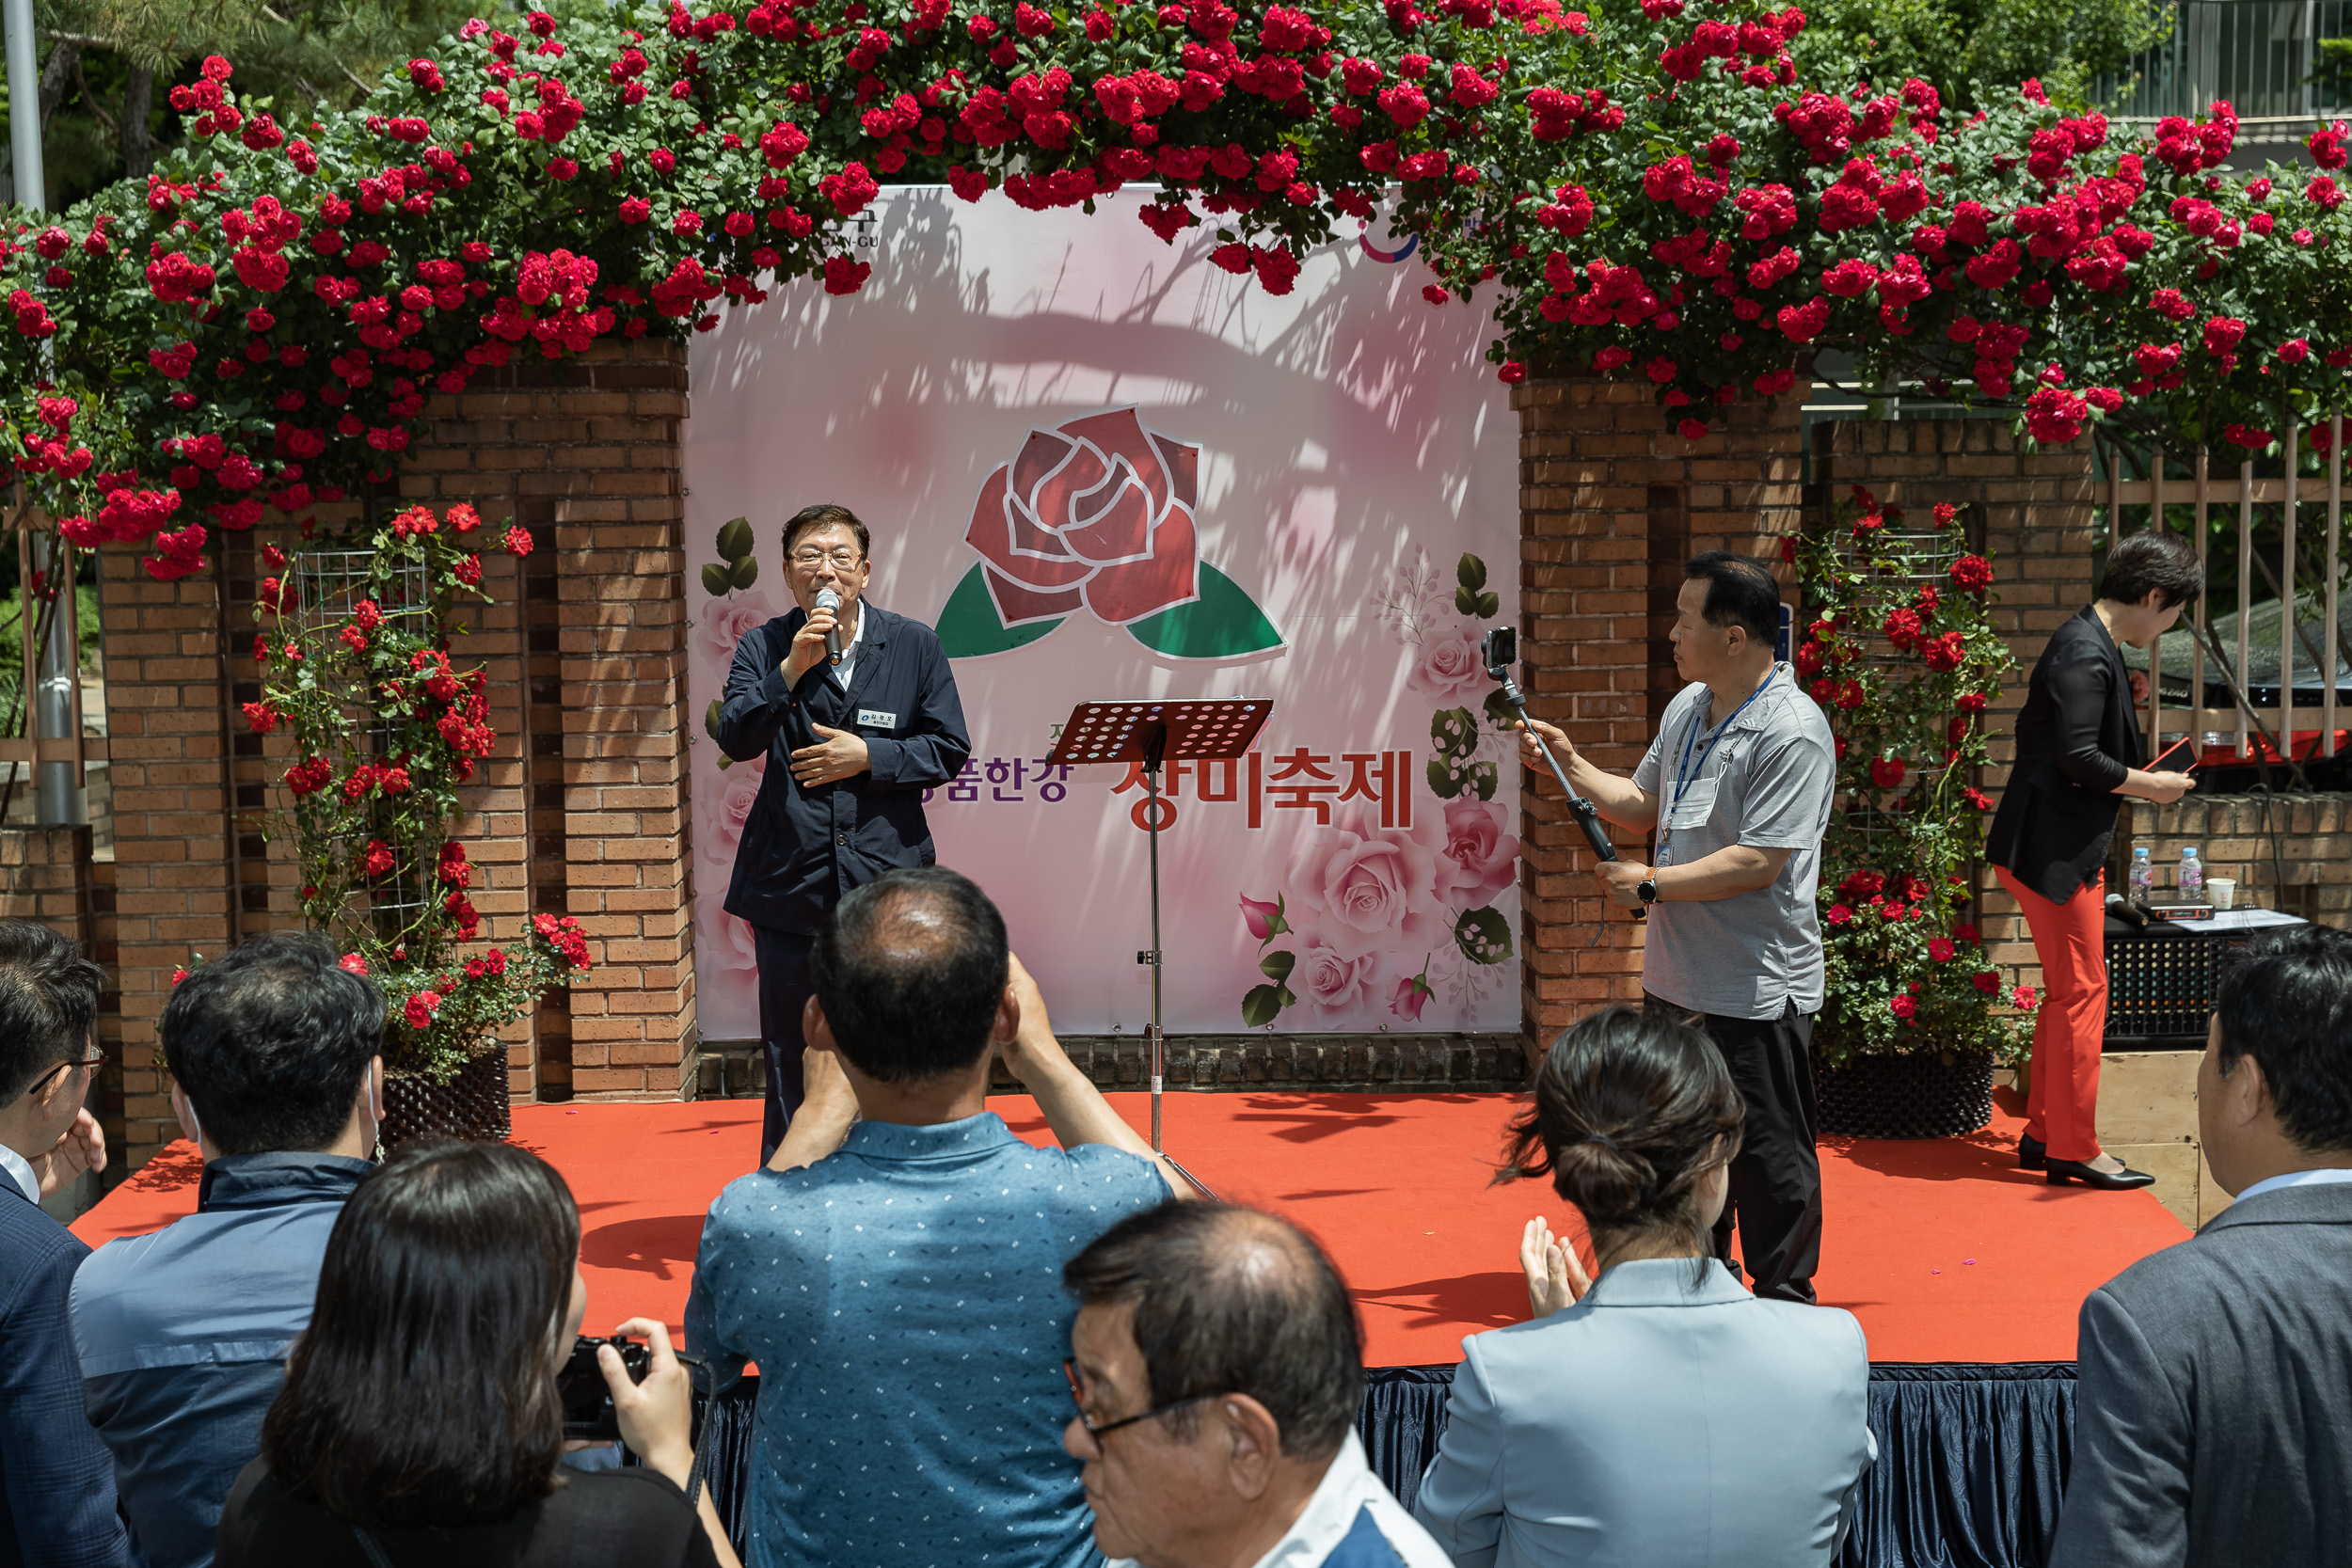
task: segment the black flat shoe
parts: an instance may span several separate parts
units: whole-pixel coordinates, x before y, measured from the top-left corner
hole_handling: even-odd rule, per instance
[[[2045,1145],[2028,1135],[2021,1134],[2018,1148],[2018,1168],[2024,1171],[2040,1171],[2045,1168],[2047,1161]]]
[[[2074,1180],[2093,1188],[2106,1190],[2122,1190],[2146,1187],[2153,1184],[2154,1177],[2127,1167],[2117,1173],[2103,1172],[2088,1163],[2052,1159],[2046,1159],[2047,1183],[2060,1186]]]

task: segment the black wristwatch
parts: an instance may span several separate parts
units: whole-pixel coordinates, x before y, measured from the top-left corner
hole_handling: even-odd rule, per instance
[[[1643,879],[1637,886],[1637,895],[1645,905],[1656,902],[1659,896],[1657,885],[1654,878]]]

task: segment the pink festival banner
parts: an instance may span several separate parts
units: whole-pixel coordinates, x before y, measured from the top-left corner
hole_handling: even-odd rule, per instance
[[[1254,750],[1238,761],[1168,765],[1162,842],[1168,1026],[1176,1033],[1510,1030],[1518,1022],[1518,768],[1476,651],[1486,628],[1517,623],[1517,422],[1487,364],[1484,306],[1424,302],[1425,275],[1380,223],[1310,254],[1291,293],[1273,297],[1209,262],[1212,235],[1166,247],[1135,215],[1146,192],[1098,199],[1101,213],[1020,214],[997,192],[971,205],[934,186],[890,190],[851,233],[874,275],[855,297],[798,284],[693,341],[686,457],[691,696],[697,717],[713,713],[739,637],[792,604],[783,578],[780,524],[805,503],[845,503],[874,531],[873,602],[935,626],[951,658],[975,746],[964,772],[926,798],[940,857],[990,890],[1064,1032],[1138,1032],[1149,1020],[1147,840],[1142,780],[1128,767],[1047,767],[1060,721],[1082,699],[1268,697],[1275,705]],[[730,764],[704,729],[691,750],[698,998],[706,1038],[755,1038],[757,1018],[751,932],[720,906],[764,762]]]

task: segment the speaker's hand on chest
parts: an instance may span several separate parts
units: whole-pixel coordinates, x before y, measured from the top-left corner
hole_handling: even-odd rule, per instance
[[[818,744],[791,752],[791,775],[803,787],[814,787],[845,779],[868,769],[869,754],[866,740],[856,733],[832,729],[813,722],[812,729],[821,738]]]

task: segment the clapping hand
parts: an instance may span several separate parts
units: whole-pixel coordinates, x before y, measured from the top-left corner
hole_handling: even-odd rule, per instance
[[[1526,1223],[1519,1250],[1519,1259],[1528,1288],[1532,1318],[1541,1319],[1572,1305],[1590,1290],[1592,1282],[1570,1243],[1553,1235],[1546,1217],[1540,1215]]]

